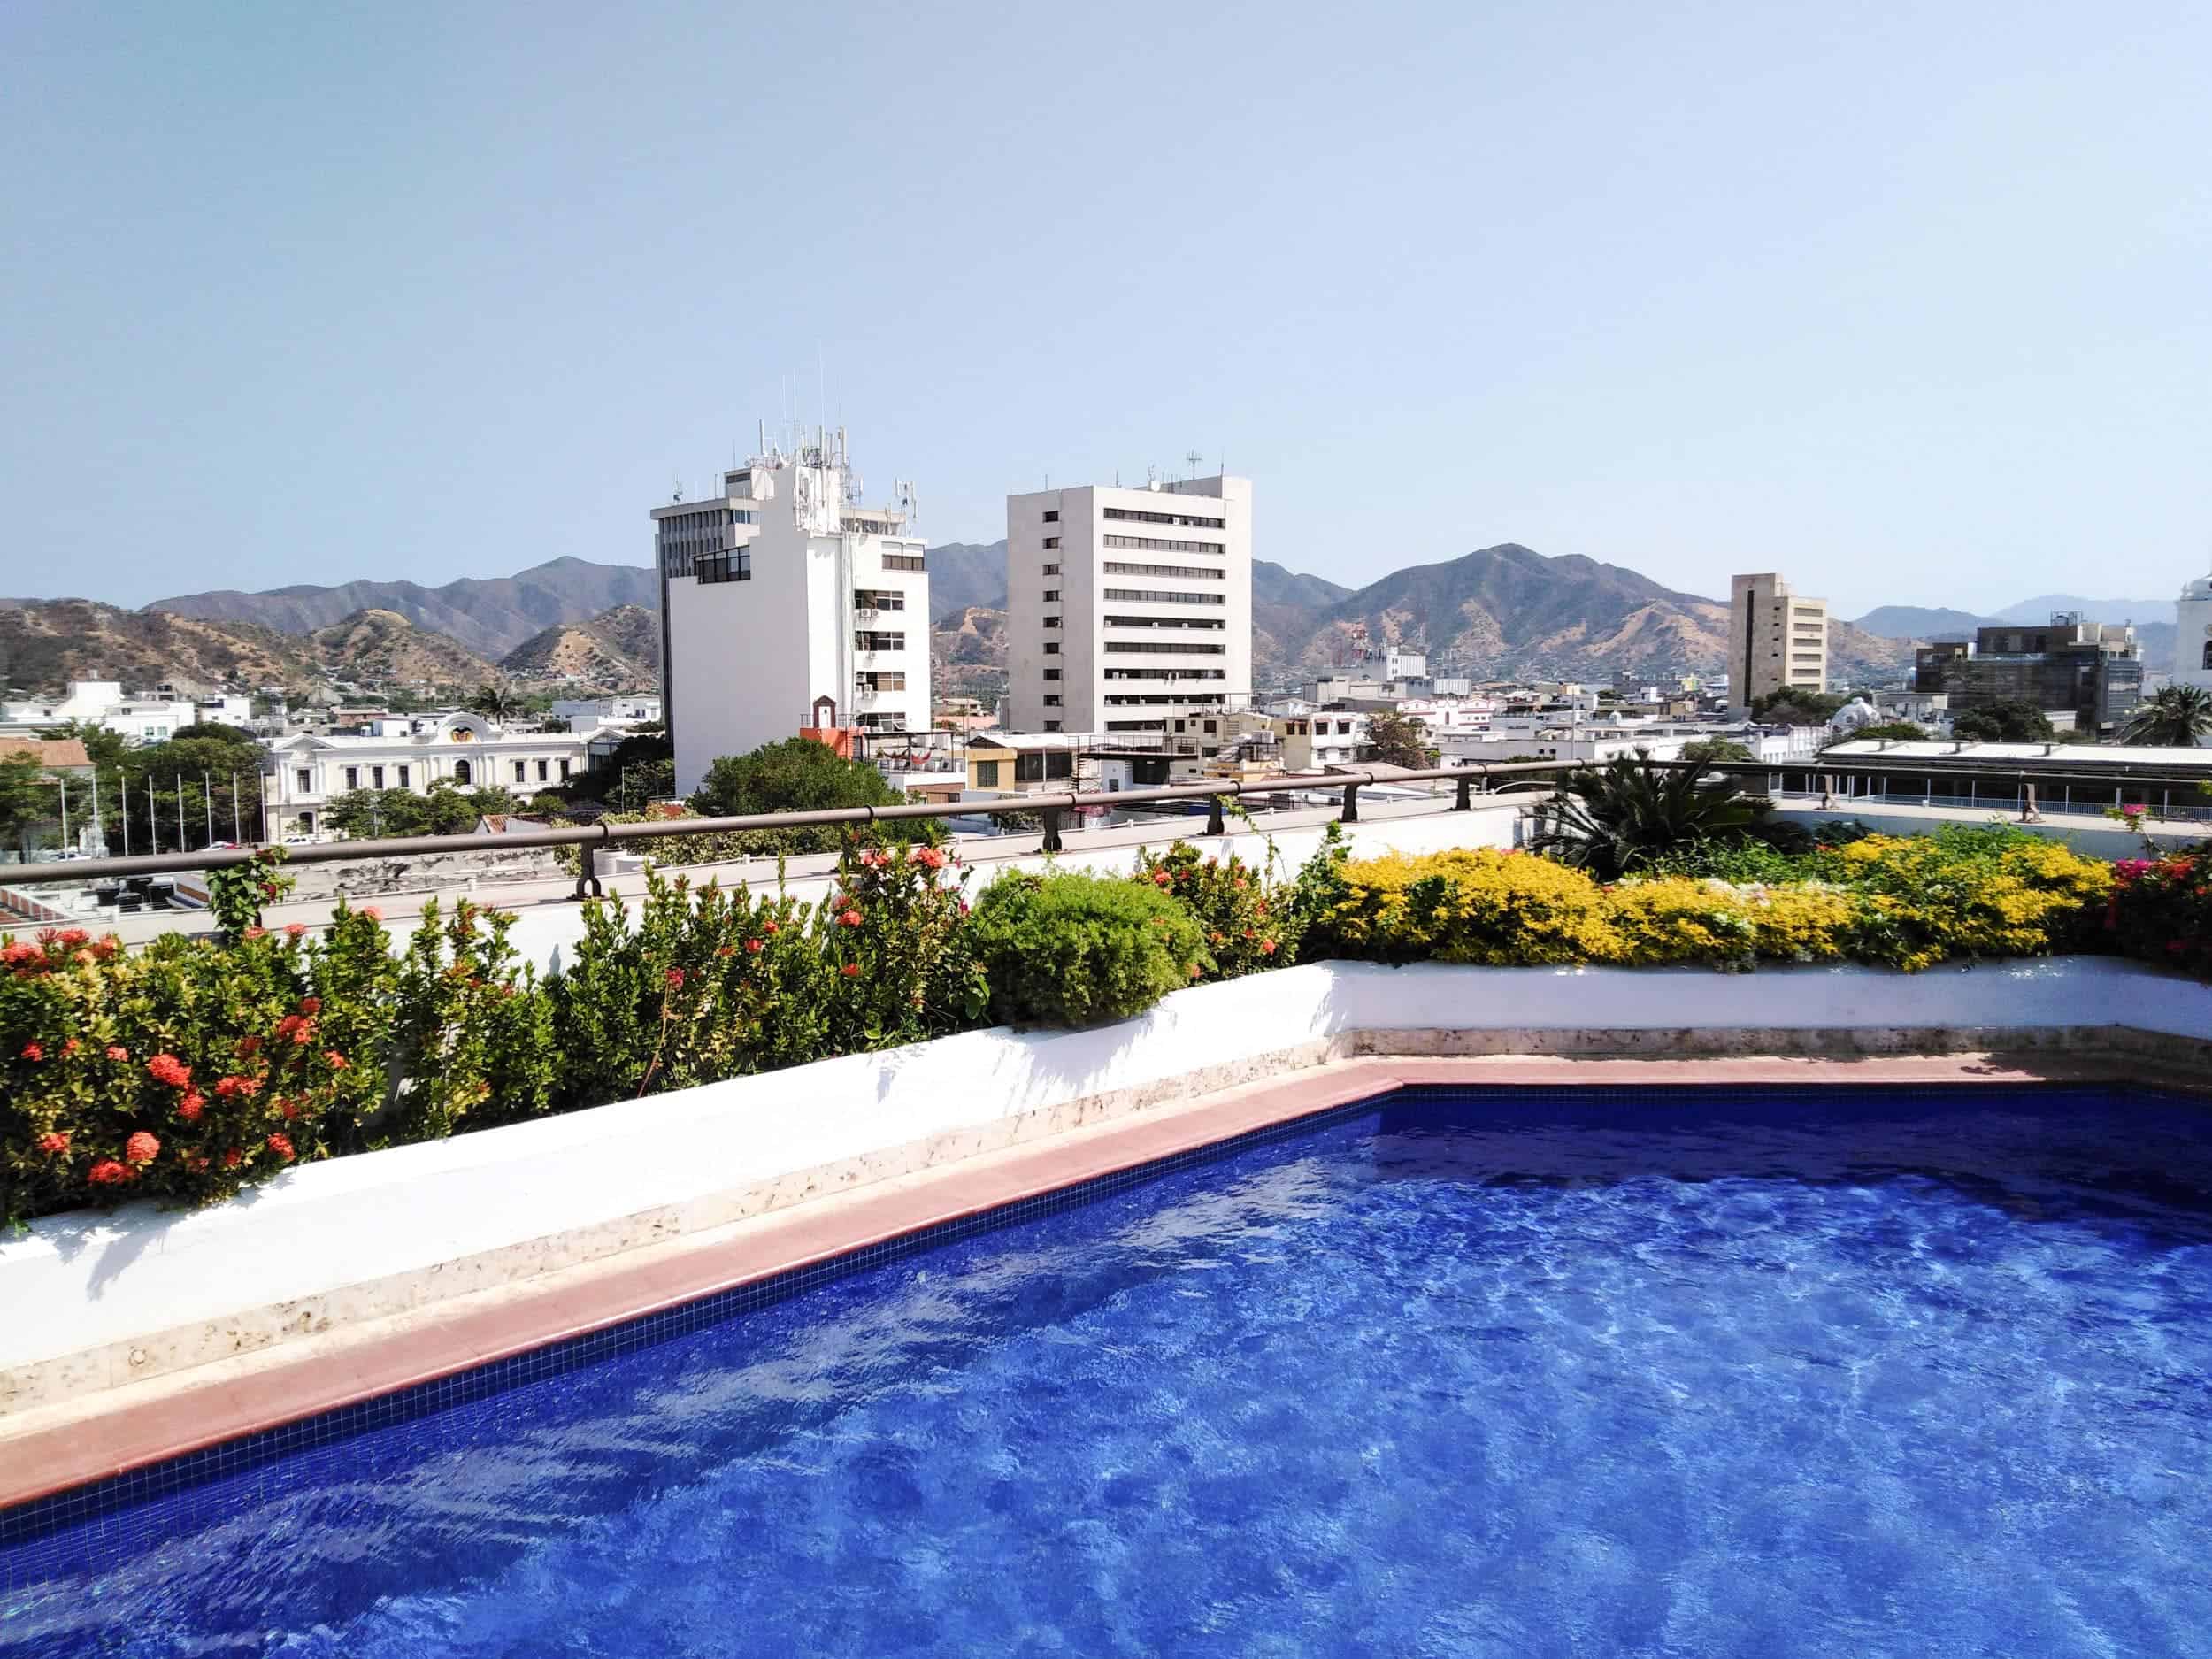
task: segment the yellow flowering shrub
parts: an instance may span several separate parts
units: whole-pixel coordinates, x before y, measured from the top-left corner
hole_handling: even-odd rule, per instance
[[[1539,857],[1485,849],[1414,856],[1396,854],[1345,864],[1338,895],[1319,918],[1308,954],[1389,961],[1432,960],[1485,964],[1562,964],[1617,960],[1622,945],[1597,884],[1581,872]]]
[[[1755,931],[1756,955],[1762,958],[1802,962],[1839,960],[1846,956],[1859,909],[1850,895],[1831,887],[1814,886],[1777,886],[1742,890],[1747,913]]]
[[[2105,900],[2112,879],[2109,866],[2073,852],[2062,844],[2004,831],[1964,830],[1925,837],[1870,836],[1822,854],[1823,873],[1851,887],[1860,902],[1848,954],[1856,959],[1917,970],[1953,957],[2038,956],[2067,948],[2081,938]]]
[[[1620,960],[1637,964],[1711,963],[1748,965],[1756,950],[1757,934],[1744,896],[1725,885],[1687,877],[1663,877],[1624,882],[1603,894],[1605,910],[1622,942]]]

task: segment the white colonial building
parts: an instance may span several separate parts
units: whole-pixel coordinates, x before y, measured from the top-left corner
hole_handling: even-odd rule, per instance
[[[397,789],[422,795],[442,782],[463,789],[500,787],[522,798],[562,784],[587,769],[587,737],[564,733],[505,733],[500,726],[475,713],[455,713],[421,719],[413,732],[371,735],[296,735],[269,745],[270,762],[263,778],[265,840],[324,833],[324,814],[333,799],[357,789]]]
[[[902,488],[897,506],[864,507],[841,429],[788,454],[772,449],[722,474],[718,495],[652,510],[663,599],[664,696],[680,794],[695,790],[713,762],[823,725],[887,734],[926,731],[931,720],[930,614],[924,543],[910,532],[912,489]]]

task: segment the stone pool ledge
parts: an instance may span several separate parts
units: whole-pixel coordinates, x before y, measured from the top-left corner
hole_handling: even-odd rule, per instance
[[[68,1486],[824,1259],[856,1248],[1414,1082],[1926,1082],[2201,1078],[2212,1045],[2212,988],[2104,959],[2074,958],[1906,976],[1864,969],[1795,969],[1732,977],[1700,970],[1521,970],[1318,964],[1179,993],[1141,1019],[1087,1033],[985,1032],[296,1170],[237,1202],[208,1211],[53,1217],[0,1249],[0,1506]]]

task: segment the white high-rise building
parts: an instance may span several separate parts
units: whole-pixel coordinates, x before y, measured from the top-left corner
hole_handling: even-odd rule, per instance
[[[856,727],[864,733],[926,731],[931,710],[928,587],[923,541],[911,534],[912,491],[902,487],[895,507],[863,507],[841,428],[788,454],[772,449],[722,474],[719,494],[705,501],[677,502],[652,510],[662,591],[664,693],[680,794],[695,790],[713,761],[821,726]]]
[[[1014,731],[1130,734],[1163,732],[1172,716],[1248,707],[1251,690],[1251,481],[1226,475],[1130,488],[1092,485],[1008,496],[1008,721]]]
[[[2212,690],[2212,573],[2185,584],[2177,605],[2174,682]]]

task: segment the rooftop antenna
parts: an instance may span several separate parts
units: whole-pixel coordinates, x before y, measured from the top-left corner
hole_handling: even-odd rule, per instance
[[[1190,470],[1188,477],[1194,480],[1200,475],[1199,469],[1202,464],[1202,454],[1194,449],[1186,453],[1185,460]]]
[[[676,475],[673,480],[671,503],[680,503],[683,502],[684,496],[680,475]]]

